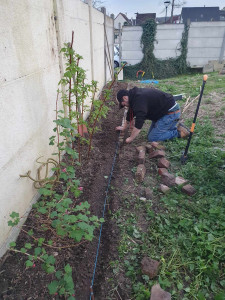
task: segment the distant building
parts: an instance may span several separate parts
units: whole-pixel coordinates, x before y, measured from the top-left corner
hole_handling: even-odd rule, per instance
[[[119,13],[114,20],[114,27],[115,29],[119,29],[119,22],[121,25],[121,27],[125,25],[132,25],[131,20],[127,18],[127,16],[123,13]]]
[[[164,18],[166,17],[157,17],[156,19],[156,23],[160,24],[164,24],[166,23],[168,24],[172,22],[170,22],[171,18],[169,15],[168,17]],[[181,15],[175,15],[174,14],[172,23],[181,23]]]
[[[181,14],[183,22],[183,23],[192,22],[214,21],[219,21],[220,19],[220,12],[219,7],[183,7],[182,10]]]
[[[136,22],[135,22],[136,24],[135,25],[139,26],[143,24],[148,20],[151,19],[156,20],[156,13],[148,13],[142,14],[136,13]]]

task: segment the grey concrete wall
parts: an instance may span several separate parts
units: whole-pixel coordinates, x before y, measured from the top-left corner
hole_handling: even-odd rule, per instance
[[[219,22],[193,22],[190,26],[188,40],[188,48],[187,61],[191,67],[202,67],[210,61],[213,60],[219,60],[225,32],[225,24],[224,20]],[[184,28],[184,24],[161,24],[157,26],[156,40],[154,46],[154,53],[157,59],[161,59],[174,58],[180,55],[180,42]],[[138,26],[124,26],[122,29],[122,60],[128,62],[128,64],[134,65],[142,60],[143,56],[141,43],[142,27]],[[223,54],[223,59],[225,58],[225,54]]]
[[[35,160],[41,156],[44,162],[55,150],[49,146],[49,137],[53,135],[55,111],[58,83],[61,77],[61,71],[65,70],[63,57],[58,54],[63,45],[71,41],[72,31],[74,31],[74,49],[85,58],[81,61],[81,65],[87,72],[87,83],[93,79],[99,82],[98,87],[100,91],[107,80],[112,80],[108,69],[105,77],[104,60],[104,15],[96,9],[91,8],[92,16],[92,24],[90,24],[90,10],[88,5],[79,0],[55,0],[51,1],[41,0],[22,0],[18,1],[9,0],[0,2],[0,93],[0,125],[1,129],[0,142],[0,182],[1,186],[0,201],[0,257],[4,254],[10,242],[16,238],[20,228],[11,229],[7,224],[11,212],[15,211],[25,218],[32,204],[39,196],[33,186],[32,181],[26,178],[20,178],[19,174],[26,174],[29,169],[33,177],[37,178],[37,169],[40,165]],[[106,29],[111,45],[111,58],[112,56],[113,19],[106,17]],[[93,40],[91,49],[90,29],[92,29]],[[93,61],[90,57],[93,52]]]
[[[201,67],[208,63],[209,61],[214,60],[219,60],[220,54],[221,49],[225,32],[225,24],[224,20],[219,22],[195,22],[191,23],[189,32],[188,41],[188,48],[187,61],[191,67]],[[223,55],[223,59],[225,59],[225,52]]]

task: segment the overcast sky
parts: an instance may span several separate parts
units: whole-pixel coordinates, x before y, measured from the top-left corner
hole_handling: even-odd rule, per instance
[[[126,13],[128,18],[136,18],[135,12],[142,13],[156,13],[157,17],[161,17],[165,16],[165,11],[164,0],[102,0],[102,6],[105,6],[108,14],[114,13],[115,17],[121,12]],[[205,5],[207,7],[213,7],[218,6],[221,10],[225,5],[225,0],[185,0],[186,4],[183,5],[183,7],[201,7]],[[175,8],[174,14],[180,14],[182,8]],[[171,5],[168,9],[168,17],[171,12]],[[181,0],[175,0],[175,2],[184,2]]]

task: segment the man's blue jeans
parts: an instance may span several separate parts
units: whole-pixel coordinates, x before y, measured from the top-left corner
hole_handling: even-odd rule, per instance
[[[180,112],[176,112],[178,113],[170,114],[166,115],[161,118],[157,121],[152,123],[149,130],[148,135],[148,140],[149,142],[158,141],[162,141],[171,139],[179,136],[176,125],[178,120],[180,116]]]

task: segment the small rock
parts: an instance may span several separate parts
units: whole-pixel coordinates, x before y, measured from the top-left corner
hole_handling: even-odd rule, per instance
[[[162,176],[165,175],[169,174],[168,170],[165,168],[159,168],[158,170],[158,174]]]
[[[145,275],[148,275],[150,279],[151,279],[157,276],[158,274],[159,262],[150,258],[146,257],[144,257],[141,262],[142,273]]]
[[[144,197],[140,197],[139,199],[144,202],[146,202],[146,198]]]
[[[138,165],[137,170],[135,176],[137,182],[141,182],[143,181],[145,176],[146,170],[145,166],[143,164],[139,164],[141,165]]]
[[[161,150],[165,150],[165,146],[162,145],[158,142],[151,142],[151,146],[155,149]]]
[[[149,158],[158,158],[165,157],[165,151],[161,150],[158,150],[154,151],[149,154]]]
[[[196,192],[195,188],[193,187],[189,184],[182,187],[182,192],[183,192],[190,196],[194,195]]]
[[[150,145],[152,144],[147,144],[146,147],[147,152],[149,153],[154,152],[154,148]]]
[[[149,188],[145,188],[145,193],[146,199],[151,200],[153,197],[153,191]]]
[[[175,176],[169,173],[161,176],[161,180],[163,184],[170,187],[175,186]]]
[[[171,189],[167,186],[163,184],[160,184],[159,188],[159,192],[160,191],[165,194],[169,192],[170,190]]]
[[[178,186],[186,184],[188,181],[185,179],[179,176],[178,175],[175,179],[176,186],[177,184]]]
[[[159,284],[155,284],[157,285],[153,285],[151,291],[151,296],[150,300],[171,300],[171,295],[170,293],[165,291],[161,288]]]
[[[138,153],[142,152],[146,152],[146,147],[144,146],[140,146],[136,147],[136,149]]]
[[[145,160],[146,147],[144,146],[140,146],[136,148],[136,149],[138,153],[138,164],[144,164]]]
[[[160,168],[164,168],[168,169],[170,165],[170,162],[163,157],[159,159],[158,162],[158,167]]]

